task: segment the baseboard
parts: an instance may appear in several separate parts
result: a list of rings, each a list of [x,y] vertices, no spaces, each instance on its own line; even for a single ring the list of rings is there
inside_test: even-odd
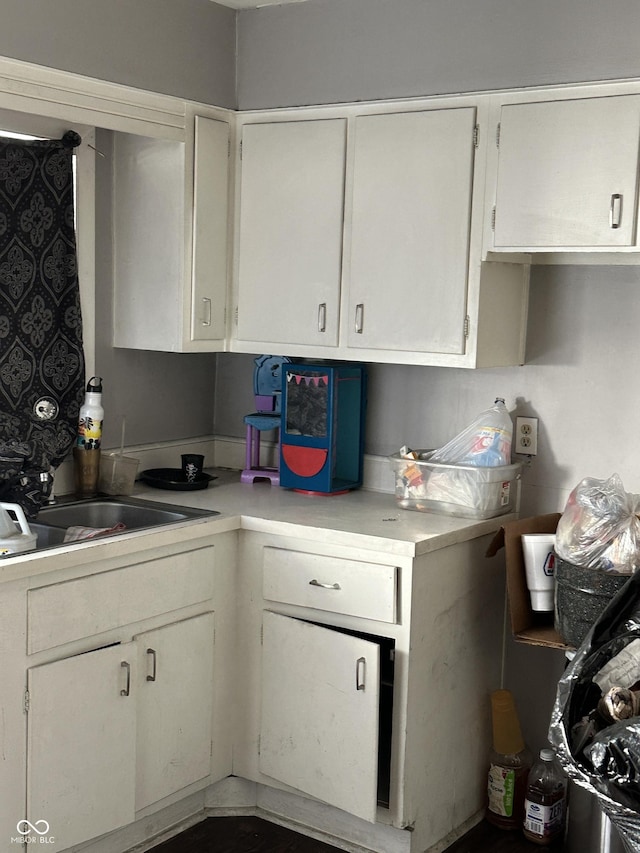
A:
[[[363,488],[367,490],[392,494],[395,490],[395,474],[387,457],[364,454]],[[214,454],[216,466],[241,470],[245,467],[245,440],[240,438],[225,436],[215,436],[214,441],[215,450]],[[261,452],[264,456],[264,465],[274,465],[276,444],[262,441],[261,446]]]
[[[216,459],[216,438],[212,436],[201,436],[185,439],[181,439],[154,443],[146,445],[131,445],[123,448],[124,455],[139,459],[138,473],[146,469],[169,467],[179,468],[181,464],[181,453],[199,453],[205,455],[205,467],[214,467],[222,465]],[[59,496],[73,494],[75,490],[72,459],[68,457],[56,470],[54,477],[54,495]],[[105,447],[103,452],[120,452],[120,447],[113,448]],[[243,467],[239,465],[230,467]]]
[[[228,468],[240,471],[245,467],[245,442],[243,438],[228,436],[216,436],[212,435],[180,439],[143,445],[131,445],[124,448],[125,455],[139,459],[139,472],[148,468],[180,467],[182,452],[199,453],[205,455],[205,468]],[[393,493],[395,488],[394,472],[387,457],[364,454],[363,489],[385,493]],[[56,470],[54,478],[54,495],[59,496],[71,494],[75,491],[73,475],[73,464],[70,456]],[[266,465],[274,465],[277,445],[264,441],[261,446]],[[121,448],[103,448],[105,452],[119,451]]]

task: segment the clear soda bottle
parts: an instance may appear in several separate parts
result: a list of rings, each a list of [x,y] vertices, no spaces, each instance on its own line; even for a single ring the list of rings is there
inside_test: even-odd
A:
[[[527,839],[540,845],[549,845],[563,836],[565,820],[567,783],[566,778],[557,763],[552,749],[541,749],[539,758],[529,773],[524,807],[525,809],[523,828],[524,834]]]
[[[486,820],[496,826],[506,830],[518,830],[522,827],[524,804],[528,775],[532,762],[532,755],[523,738],[513,697],[510,691],[502,689],[494,691],[491,695],[493,734],[493,743],[489,758],[490,763],[488,777]]]

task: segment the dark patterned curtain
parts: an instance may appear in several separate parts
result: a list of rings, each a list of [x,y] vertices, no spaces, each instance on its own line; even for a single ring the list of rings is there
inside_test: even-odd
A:
[[[81,139],[72,131],[59,141],[0,141],[0,500],[20,503],[32,518],[50,487],[47,476],[66,457],[75,437],[84,384],[84,363],[74,224],[73,148]]]

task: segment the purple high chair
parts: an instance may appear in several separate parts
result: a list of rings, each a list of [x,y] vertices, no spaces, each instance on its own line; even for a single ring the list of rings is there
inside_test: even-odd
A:
[[[251,483],[258,479],[269,479],[272,485],[279,485],[280,480],[279,467],[279,450],[281,414],[282,365],[290,362],[290,358],[281,356],[261,355],[254,360],[254,394],[257,411],[244,416],[243,420],[246,427],[246,446],[245,467],[241,474],[241,483]],[[277,467],[268,467],[260,465],[260,454],[261,432],[278,430],[276,451]]]

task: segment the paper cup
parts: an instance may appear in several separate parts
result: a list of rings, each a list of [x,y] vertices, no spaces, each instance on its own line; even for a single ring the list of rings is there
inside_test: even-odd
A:
[[[532,611],[554,611],[555,571],[555,534],[522,534],[521,538],[524,558],[527,585],[530,594]]]

